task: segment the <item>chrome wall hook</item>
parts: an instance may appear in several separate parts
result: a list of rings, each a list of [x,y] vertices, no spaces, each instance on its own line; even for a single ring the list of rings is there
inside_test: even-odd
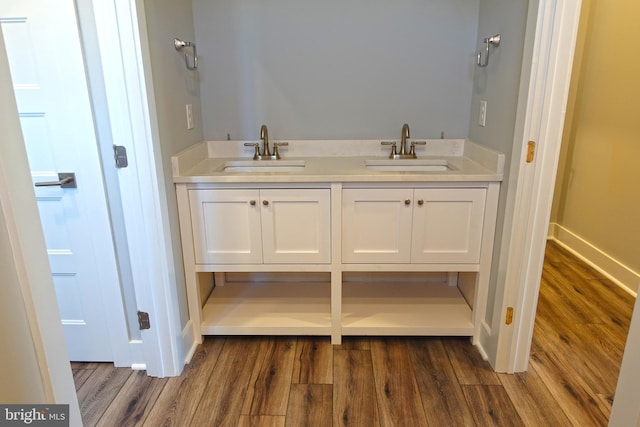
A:
[[[188,70],[197,70],[198,66],[198,59],[197,54],[196,47],[195,43],[181,40],[177,38],[174,38],[174,46],[176,50],[183,53],[185,60],[185,65]],[[192,53],[190,54],[186,51],[183,50],[190,47],[192,48]],[[189,56],[191,55],[193,59],[191,65],[189,62]]]
[[[501,36],[502,35],[498,34],[491,37],[483,39],[486,46],[486,54],[484,64],[482,61],[482,52],[477,52],[477,65],[483,68],[487,66],[489,62],[489,59],[491,46],[496,47],[500,45],[501,40]]]

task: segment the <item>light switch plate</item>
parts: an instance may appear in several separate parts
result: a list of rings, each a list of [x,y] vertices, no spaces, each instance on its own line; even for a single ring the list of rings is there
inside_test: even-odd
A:
[[[487,101],[486,100],[482,100],[481,99],[480,104],[478,123],[481,126],[486,126]]]
[[[187,125],[187,129],[190,130],[194,128],[192,105],[193,104],[186,104],[186,111]]]

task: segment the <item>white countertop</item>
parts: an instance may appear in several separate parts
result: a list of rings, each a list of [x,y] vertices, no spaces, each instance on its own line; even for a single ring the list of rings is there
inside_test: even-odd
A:
[[[306,167],[290,172],[229,172],[223,171],[227,162],[241,160],[252,160],[252,150],[246,150],[242,141],[212,141],[199,143],[172,157],[174,183],[270,183],[293,182],[299,183],[338,182],[478,182],[503,181],[504,155],[467,140],[456,140],[448,141],[434,140],[418,152],[418,160],[444,160],[452,167],[448,171],[386,171],[372,170],[366,167],[365,161],[374,159],[379,160],[389,159],[385,154],[388,149],[380,150],[380,141],[291,141],[286,149],[280,149],[283,161],[304,160]],[[277,165],[281,160],[260,160],[261,165],[269,162]],[[343,157],[339,155],[341,147],[347,147],[346,143],[349,148]],[[307,147],[321,147],[323,152],[311,151]],[[295,158],[288,154],[299,154]]]

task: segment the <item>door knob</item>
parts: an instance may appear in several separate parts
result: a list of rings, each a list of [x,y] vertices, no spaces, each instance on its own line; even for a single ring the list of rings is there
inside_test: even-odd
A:
[[[263,202],[262,202],[264,206],[268,206],[269,202],[267,200],[263,200]]]
[[[77,188],[77,185],[75,177],[75,173],[58,173],[59,181],[54,181],[36,182],[35,185],[37,187],[56,186],[60,186],[62,188]]]

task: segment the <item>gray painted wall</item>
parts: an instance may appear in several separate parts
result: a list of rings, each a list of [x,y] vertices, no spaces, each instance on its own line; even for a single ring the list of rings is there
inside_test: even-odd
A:
[[[470,120],[468,126],[468,137],[474,141],[506,154],[504,180],[501,188],[493,260],[488,299],[486,319],[490,325],[493,316],[498,278],[498,268],[505,216],[505,204],[511,176],[516,176],[516,171],[511,171],[510,167],[520,90],[521,72],[523,61],[523,52],[527,23],[529,0],[480,0],[480,9],[477,42],[478,49],[483,48],[483,39],[500,33],[502,37],[501,45],[492,51],[489,64],[485,69],[476,66],[472,91]],[[480,100],[487,100],[486,127],[479,126],[478,121]]]
[[[506,165],[510,164],[516,120],[528,6],[528,0],[403,0],[396,2],[363,0],[318,2],[283,0],[192,0],[145,2],[154,90],[173,239],[177,248],[179,240],[174,190],[171,181],[170,156],[199,140],[240,139],[258,139],[259,124],[267,123],[273,139],[343,139],[397,138],[402,122],[410,123],[413,137],[438,138],[442,131],[450,138],[468,138],[507,154]],[[492,319],[509,174],[507,169],[502,189],[487,318]],[[171,49],[173,35],[197,42],[200,65],[198,73],[186,72],[181,56]],[[488,68],[475,67],[475,52],[482,47],[482,39],[498,33],[504,37],[501,46],[494,50]],[[193,103],[197,129],[187,132],[184,121],[184,103]],[[477,122],[479,100],[488,101],[487,124],[481,128]],[[184,286],[181,261],[176,250],[176,278],[180,290]],[[181,320],[186,321],[186,304],[180,292]]]
[[[224,139],[229,133],[232,139],[258,139],[259,124],[268,123],[272,139],[336,139],[397,138],[401,124],[408,121],[414,137],[437,138],[443,130],[448,138],[468,138],[506,154],[505,180],[502,186],[487,316],[487,320],[492,319],[498,272],[498,268],[516,120],[529,1],[525,0],[443,0],[386,2],[365,0],[317,2],[284,0],[192,0],[201,68],[200,73],[204,139]],[[483,47],[483,38],[502,34],[502,45],[493,51],[489,66],[481,69],[475,66],[475,52]],[[486,127],[478,126],[479,100],[488,102]]]
[[[234,139],[258,139],[259,126],[266,122],[274,139],[362,139],[398,137],[402,123],[409,122],[414,137],[437,138],[443,130],[447,138],[467,137],[471,102],[478,21],[478,0],[401,0],[392,2],[385,0],[314,1],[308,0],[193,0],[193,8],[199,57],[204,139],[225,139],[228,133]]]
[[[164,184],[173,250],[171,255],[174,261],[172,267],[176,285],[181,327],[185,326],[188,320],[188,310],[186,298],[186,289],[178,220],[176,195],[172,177],[171,156],[203,139],[198,78],[198,73],[186,69],[183,56],[173,48],[173,37],[194,41],[193,17],[190,0],[156,0],[144,2],[151,67],[153,90],[156,114],[151,116],[157,119],[156,127],[161,148],[162,169],[164,176]],[[195,128],[191,130],[187,129],[185,104],[192,104]]]

